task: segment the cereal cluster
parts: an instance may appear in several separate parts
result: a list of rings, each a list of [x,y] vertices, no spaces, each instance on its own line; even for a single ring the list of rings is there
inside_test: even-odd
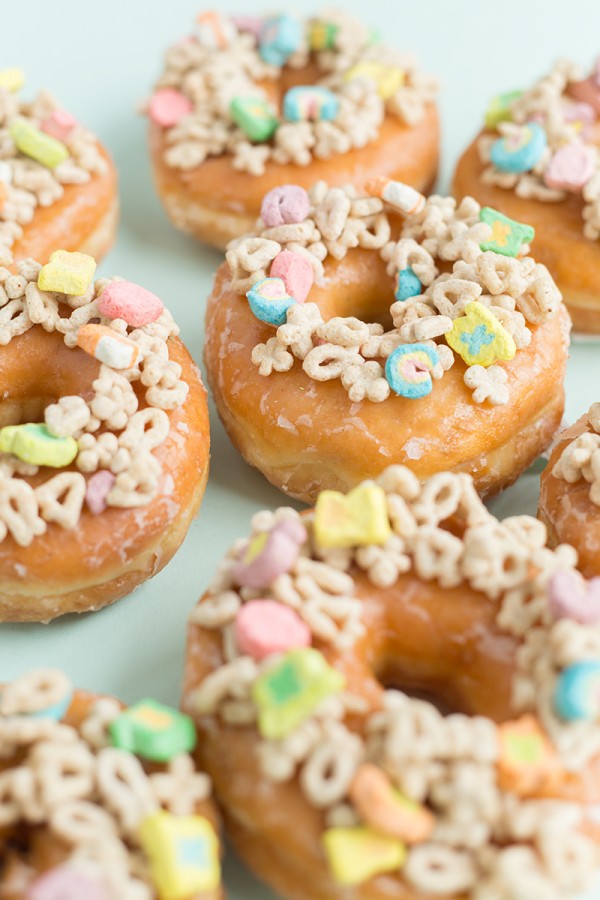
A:
[[[418,123],[427,105],[433,101],[436,90],[433,80],[417,71],[413,58],[395,52],[379,43],[367,27],[341,12],[327,12],[322,19],[303,22],[285,14],[264,19],[226,18],[214,12],[199,15],[194,35],[173,46],[167,53],[165,67],[147,107],[150,117],[165,130],[166,149],[165,160],[169,166],[187,171],[200,165],[207,157],[230,153],[234,168],[261,176],[269,159],[282,164],[309,165],[312,158],[326,159],[370,143],[377,138],[382,121],[387,113],[410,125]],[[290,89],[283,98],[281,114],[271,103],[272,90],[284,65],[301,70],[312,60],[316,63],[320,76],[317,84]]]
[[[13,831],[23,838],[26,828],[42,831],[49,853],[32,888],[38,896],[109,896],[127,900],[154,900],[158,896],[182,896],[181,887],[173,881],[182,875],[168,861],[169,853],[176,859],[176,836],[191,843],[196,825],[198,836],[206,834],[205,859],[212,864],[211,888],[217,889],[218,867],[217,841],[209,821],[198,816],[212,791],[208,776],[197,772],[188,750],[195,739],[193,724],[177,711],[148,700],[126,710],[113,698],[90,699],[83,719],[72,725],[64,721],[74,693],[64,673],[53,670],[35,670],[2,687],[0,701],[0,853],[8,868],[18,858],[21,841],[10,843]],[[162,836],[162,853],[158,852],[152,834],[158,830]],[[28,868],[29,877],[35,878],[35,849],[31,846],[33,869]],[[158,735],[170,729],[167,746]],[[47,870],[47,858],[54,859],[54,867]],[[125,746],[130,740],[134,733],[134,747]],[[211,890],[207,898],[221,896]],[[161,739],[163,752],[155,751]],[[180,739],[186,729],[186,741]]]
[[[591,431],[585,431],[567,445],[554,466],[552,473],[555,477],[563,479],[570,483],[576,483],[582,478],[590,484],[589,495],[591,502],[600,507],[600,403],[593,403],[589,410],[587,416]]]
[[[205,596],[191,615],[191,625],[221,634],[221,663],[184,700],[193,716],[256,728],[262,776],[278,783],[296,779],[308,802],[322,813],[322,847],[335,881],[350,887],[383,872],[395,873],[418,891],[438,896],[461,893],[478,900],[523,896],[555,900],[582,889],[599,863],[598,849],[587,833],[585,808],[577,803],[542,798],[548,788],[584,774],[600,753],[598,700],[593,698],[593,679],[600,671],[600,620],[586,621],[574,598],[585,594],[585,582],[575,570],[576,552],[568,545],[547,549],[545,526],[526,515],[498,521],[483,506],[468,475],[441,473],[422,484],[405,467],[393,466],[375,482],[365,482],[345,496],[329,490],[320,495],[314,511],[301,517],[290,508],[255,515],[251,539],[234,545]],[[465,584],[496,605],[496,629],[514,643],[513,707],[515,719],[498,725],[483,716],[441,715],[431,703],[386,689],[377,708],[345,687],[343,675],[327,661],[339,651],[347,653],[362,633],[361,609],[368,600],[355,596],[361,570],[377,591],[392,587],[405,572],[446,589]]]
[[[510,400],[506,372],[500,364],[531,343],[531,327],[549,321],[561,304],[561,296],[546,267],[526,256],[530,229],[480,205],[470,196],[457,205],[454,199],[435,195],[427,199],[397,182],[373,186],[372,195],[364,196],[351,186],[331,188],[321,181],[309,191],[304,205],[299,202],[299,187],[285,186],[267,194],[255,232],[231,243],[226,255],[233,291],[247,294],[253,314],[267,323],[278,326],[275,336],[253,348],[252,361],[263,375],[290,370],[298,358],[308,376],[319,382],[339,378],[352,401],[385,401],[392,392],[415,399],[430,393],[433,381],[442,377],[460,355],[467,367],[463,378],[476,403],[505,404]],[[355,247],[378,251],[396,285],[395,300],[390,307],[391,329],[351,317],[335,317],[325,322],[316,303],[304,302],[312,283],[323,279],[327,257],[339,260]],[[406,215],[396,240],[389,213],[397,210],[396,199],[387,200],[385,192],[390,189],[415,195],[416,208]],[[274,225],[272,194],[277,194],[284,219]]]
[[[169,411],[184,404],[189,388],[181,379],[181,366],[169,358],[169,338],[178,334],[178,328],[158,298],[122,279],[93,279],[95,264],[91,257],[58,251],[44,268],[30,258],[17,264],[18,274],[0,268],[0,345],[6,345],[35,326],[63,335],[67,348],[81,347],[101,362],[89,396],[64,396],[44,409],[44,422],[4,427],[0,432],[0,541],[10,534],[19,545],[27,546],[53,522],[66,529],[76,528],[85,502],[95,515],[108,507],[130,508],[147,505],[157,494],[163,469],[152,451],[163,445],[170,431]],[[109,297],[133,293],[138,300],[141,292],[151,300],[150,322],[134,327],[118,315],[129,315],[121,300],[111,307]],[[76,293],[60,292],[60,277],[76,278],[78,266],[89,267]],[[63,470],[33,486],[26,479],[48,466]],[[54,289],[42,290],[47,281]],[[76,291],[65,283],[63,289]]]
[[[583,233],[592,241],[600,237],[600,157],[591,136],[597,117],[597,98],[600,94],[599,66],[586,78],[579,67],[564,59],[528,90],[501,95],[493,100],[486,116],[487,131],[478,141],[479,156],[486,166],[482,174],[483,181],[515,192],[517,196],[548,202],[561,202],[571,193],[583,195]]]
[[[83,184],[106,170],[106,162],[100,152],[97,138],[61,109],[51,95],[43,91],[31,102],[22,101],[17,92],[21,79],[10,88],[0,85],[0,265],[7,265],[12,261],[11,246],[23,236],[23,229],[32,221],[37,207],[49,207],[63,196],[65,186]]]

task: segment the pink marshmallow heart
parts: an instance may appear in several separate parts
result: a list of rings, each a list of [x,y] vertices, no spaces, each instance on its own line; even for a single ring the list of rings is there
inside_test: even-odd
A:
[[[274,653],[282,653],[293,649],[311,646],[311,631],[300,617],[290,608],[272,600],[258,600],[251,601],[243,605],[237,615],[234,628],[236,643],[242,653],[247,654],[259,661]]]
[[[600,576],[587,581],[575,571],[556,572],[550,580],[548,598],[550,611],[556,619],[569,618],[583,625],[593,625],[600,622]]]
[[[564,190],[575,192],[579,192],[595,172],[595,154],[587,145],[576,142],[572,142],[559,148],[552,157],[544,173],[544,181],[547,186],[553,189]]]
[[[42,121],[40,126],[41,130],[53,137],[63,142],[68,139],[77,124],[77,119],[65,110],[57,109]]]
[[[278,277],[282,279],[288,292],[298,303],[303,303],[308,295],[314,279],[313,268],[307,257],[299,253],[288,250],[284,250],[274,258],[270,271],[270,277]]]
[[[264,20],[258,17],[243,15],[237,16],[235,15],[230,17],[239,32],[245,32],[250,33],[258,40],[262,29]]]
[[[86,503],[90,511],[94,515],[100,515],[106,508],[106,498],[114,485],[116,479],[114,474],[108,470],[100,470],[95,473],[88,479],[86,487]]]
[[[248,542],[233,568],[233,579],[239,586],[260,589],[268,587],[277,577],[290,571],[293,567],[299,555],[301,545],[307,536],[303,525],[301,533],[299,528],[292,532],[287,522],[280,522],[269,531],[257,534]]]
[[[111,319],[123,319],[128,325],[136,328],[157,321],[164,309],[164,304],[157,296],[144,288],[134,283],[126,281],[115,281],[109,283],[102,291],[99,298],[98,307],[101,314]]]
[[[177,124],[183,117],[191,112],[193,108],[191,101],[178,90],[171,88],[161,88],[155,92],[150,101],[149,106],[149,114],[151,118],[155,123],[164,128],[170,128]]]
[[[261,207],[261,216],[265,224],[269,227],[273,227],[284,224],[299,223],[304,221],[310,212],[310,201],[307,193],[302,187],[295,185],[284,185],[273,189],[264,196]]]
[[[34,880],[26,891],[26,900],[109,900],[105,886],[96,879],[87,874],[72,867],[67,864],[63,864],[48,870]]]

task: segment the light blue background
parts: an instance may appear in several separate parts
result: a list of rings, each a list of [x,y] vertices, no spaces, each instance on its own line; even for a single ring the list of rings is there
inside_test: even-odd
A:
[[[26,93],[47,86],[67,108],[97,133],[113,155],[120,173],[122,216],[117,245],[101,267],[102,274],[117,274],[146,286],[161,296],[182,327],[182,335],[197,362],[202,360],[204,302],[221,254],[202,247],[171,229],[153,192],[147,155],[144,120],[136,115],[136,105],[147,95],[160,70],[162,53],[168,44],[189,32],[201,4],[188,0],[106,0],[94,4],[80,0],[2,0],[2,67],[21,66],[27,71]],[[34,665],[61,665],[81,687],[118,694],[128,702],[147,694],[173,704],[178,702],[187,614],[213,573],[215,564],[234,538],[244,533],[254,510],[279,505],[284,499],[256,471],[249,469],[229,443],[212,409],[212,475],[202,509],[178,555],[160,575],[109,610],[44,626],[0,626],[0,680],[9,678]],[[492,94],[529,84],[561,55],[589,64],[600,50],[600,6],[596,0],[506,0],[496,3],[478,0],[388,0],[372,0],[367,4],[349,0],[339,5],[371,21],[392,45],[415,51],[425,69],[438,75],[442,83],[443,163],[440,188],[446,190],[455,159],[480,126],[483,112]],[[574,345],[567,380],[567,417],[573,421],[598,397],[598,345],[594,342]],[[494,504],[498,514],[535,511],[537,479],[529,475]],[[227,883],[234,900],[267,900],[268,891],[254,887],[239,865],[228,863]],[[301,8],[301,4],[226,2],[218,3],[220,11],[250,14],[262,10]],[[320,7],[309,3],[303,13]]]

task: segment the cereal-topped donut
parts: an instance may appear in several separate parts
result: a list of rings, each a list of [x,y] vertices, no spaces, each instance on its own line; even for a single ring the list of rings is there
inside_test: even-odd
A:
[[[566,900],[586,886],[600,863],[600,834],[591,808],[600,798],[600,625],[582,624],[571,604],[553,605],[552,593],[566,577],[583,581],[574,569],[577,553],[566,544],[548,550],[544,524],[526,515],[498,521],[485,509],[468,475],[439,472],[422,485],[408,468],[395,466],[345,495],[327,490],[318,496],[315,509],[301,517],[289,507],[255,515],[250,539],[236,542],[190,618],[183,706],[200,728],[199,757],[210,775],[234,845],[250,867],[282,896],[296,900],[426,900],[441,896],[455,900]]]
[[[454,193],[459,199],[467,195],[475,196],[482,204],[496,207],[508,215],[534,226],[536,231],[536,257],[547,266],[563,294],[577,331],[600,332],[600,293],[598,287],[598,272],[600,268],[600,159],[598,155],[600,103],[600,70],[598,62],[588,76],[573,62],[563,60],[529,89],[508,92],[494,98],[486,114],[484,129],[467,149],[458,163],[454,178]]]
[[[221,899],[219,825],[208,776],[196,770],[192,754],[196,744],[195,726],[189,716],[148,698],[126,708],[116,699],[73,689],[67,676],[59,670],[42,669],[29,672],[0,688],[0,894],[9,900],[198,900]]]
[[[305,188],[323,178],[334,186],[380,174],[401,179],[428,193],[438,173],[439,128],[433,79],[419,71],[412,57],[383,45],[369,27],[341,12],[328,12],[305,21],[287,13],[258,17],[227,17],[215,11],[199,14],[193,34],[172,46],[166,56],[165,68],[148,103],[151,156],[157,190],[174,225],[202,241],[224,249],[228,241],[253,229],[264,193],[288,181]],[[277,223],[295,221],[281,208]]]
[[[48,620],[65,613],[97,609],[118,599],[158,572],[178,549],[201,502],[208,473],[209,431],[206,393],[198,370],[178,336],[178,327],[158,296],[138,285],[118,278],[94,280],[96,262],[86,254],[54,251],[45,267],[30,259],[18,262],[18,275],[0,268],[0,604],[0,621]]]
[[[232,243],[216,276],[206,313],[205,361],[217,408],[231,439],[247,460],[287,494],[311,501],[322,488],[348,489],[396,462],[409,466],[421,478],[448,469],[470,472],[481,494],[491,494],[513,481],[547,446],[560,423],[569,323],[557,288],[546,268],[528,255],[531,231],[468,197],[459,204],[447,197],[425,197],[404,184],[377,178],[364,191],[318,183],[302,199],[301,221],[272,225],[269,216],[274,204],[300,206],[299,188],[286,186],[269,193],[263,201],[263,216],[253,233]],[[506,224],[511,234],[507,246],[497,244],[497,228]]]
[[[19,69],[2,69],[0,73],[0,130],[2,145],[0,164],[0,265],[11,265],[12,261],[32,257],[46,264],[52,251],[58,247],[71,251],[82,251],[99,259],[107,253],[114,241],[118,215],[117,174],[109,155],[98,139],[61,106],[47,91],[42,91],[31,101],[23,99],[20,93],[24,83],[24,73]]]
[[[567,541],[578,550],[581,571],[588,577],[600,575],[600,403],[593,403],[588,412],[573,425],[561,433],[546,468],[542,474],[538,515],[547,527],[552,542]],[[595,622],[600,613],[591,590],[589,598],[589,613]],[[582,602],[585,606],[588,601],[582,596]]]

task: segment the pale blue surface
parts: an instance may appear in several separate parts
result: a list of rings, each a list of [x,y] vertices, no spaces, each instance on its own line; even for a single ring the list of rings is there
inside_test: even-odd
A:
[[[184,339],[196,359],[201,362],[204,301],[221,254],[199,246],[170,227],[153,192],[145,143],[145,122],[135,115],[136,104],[145,97],[160,69],[161,54],[169,43],[189,31],[200,4],[191,0],[106,0],[94,5],[76,0],[4,0],[2,7],[3,54],[0,66],[24,66],[28,75],[27,91],[48,86],[68,109],[97,132],[113,154],[120,172],[123,213],[117,246],[101,267],[103,274],[117,274],[146,286],[162,297],[180,323]],[[126,600],[98,614],[63,620],[49,626],[0,626],[0,679],[10,678],[32,665],[59,665],[67,670],[79,686],[120,695],[128,702],[150,694],[167,703],[177,703],[181,676],[186,616],[231,540],[244,532],[253,511],[282,503],[282,496],[240,459],[213,414],[211,479],[201,513],[180,552],[166,570]],[[509,0],[494,4],[472,0],[421,0],[417,3],[377,0],[366,4],[353,1],[339,4],[363,16],[368,8],[371,22],[392,44],[414,50],[426,69],[439,75],[443,82],[441,101],[444,130],[442,188],[446,188],[454,161],[480,125],[490,96],[529,83],[561,54],[589,63],[600,49],[600,7],[596,0],[553,1]],[[567,416],[573,420],[598,398],[597,343],[580,343],[573,348],[567,383]],[[493,504],[499,515],[536,510],[536,477],[526,477]],[[226,880],[232,900],[267,900],[271,894],[253,884],[241,867],[229,862]],[[222,11],[255,13],[255,4],[228,1],[217,4]],[[265,10],[278,9],[275,2],[262,4]],[[294,5],[281,1],[280,9],[292,10]]]

